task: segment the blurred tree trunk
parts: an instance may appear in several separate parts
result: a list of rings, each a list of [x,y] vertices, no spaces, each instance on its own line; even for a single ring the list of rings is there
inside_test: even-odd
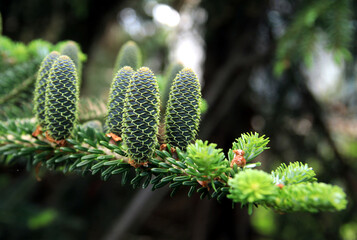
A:
[[[251,119],[255,113],[254,107],[250,98],[251,94],[251,88],[249,84],[253,70],[263,64],[267,65],[271,58],[273,45],[270,40],[267,24],[267,13],[270,1],[230,0],[219,4],[214,0],[204,0],[201,5],[208,13],[205,38],[206,46],[206,58],[204,68],[204,83],[203,96],[207,101],[209,106],[208,111],[203,118],[200,129],[200,137],[215,142],[226,151],[230,148],[232,143],[240,134],[251,130]],[[252,232],[249,226],[249,219],[245,209],[236,209],[232,211],[232,203],[226,200],[221,204],[214,201],[214,207],[210,206],[211,214],[208,227],[207,239],[250,239]],[[265,46],[259,46],[259,39],[262,35],[262,30],[265,30]]]
[[[206,45],[206,59],[204,67],[204,79],[205,83],[203,91],[203,95],[207,100],[209,107],[207,114],[203,118],[200,131],[200,137],[219,143],[218,145],[228,149],[235,138],[244,132],[251,130],[250,121],[254,113],[250,98],[250,90],[249,82],[253,70],[262,64],[266,65],[271,60],[272,44],[269,37],[267,23],[267,13],[269,1],[230,0],[218,5],[216,1],[204,0],[202,4],[208,14],[205,39]],[[259,45],[259,39],[262,34],[262,30],[267,30],[264,34],[268,37],[265,41],[265,45],[262,49]]]

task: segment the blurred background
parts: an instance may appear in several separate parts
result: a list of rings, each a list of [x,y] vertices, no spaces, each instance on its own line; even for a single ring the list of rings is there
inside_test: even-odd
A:
[[[283,162],[301,161],[313,167],[320,181],[341,186],[346,191],[349,203],[346,210],[336,213],[305,213],[281,214],[259,207],[250,217],[239,205],[232,209],[231,201],[200,200],[198,194],[188,199],[186,189],[182,189],[171,199],[168,187],[153,192],[149,189],[132,189],[129,184],[122,186],[120,176],[115,176],[105,182],[98,176],[80,176],[46,171],[38,182],[34,172],[28,172],[22,166],[0,167],[0,239],[195,239],[334,239],[357,240],[357,98],[356,64],[357,54],[357,2],[350,0],[170,0],[100,0],[69,0],[59,1],[37,0],[0,0],[0,10],[3,20],[3,35],[25,43],[40,38],[54,43],[69,39],[78,42],[88,58],[83,68],[81,96],[107,100],[116,54],[125,41],[133,40],[139,45],[143,54],[143,65],[149,67],[157,74],[162,74],[171,62],[179,61],[192,68],[200,78],[203,95],[208,104],[208,111],[202,116],[199,138],[217,143],[226,153],[234,140],[243,132],[256,131],[271,138],[270,147],[259,159],[263,169],[269,172]]]

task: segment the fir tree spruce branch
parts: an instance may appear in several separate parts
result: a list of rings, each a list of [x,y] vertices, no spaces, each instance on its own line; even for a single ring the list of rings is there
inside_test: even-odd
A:
[[[8,119],[27,118],[31,118],[33,114],[33,106],[32,102],[24,102],[20,105],[15,105],[12,100],[10,104],[7,103],[2,105],[0,109],[0,121],[5,121]]]
[[[308,1],[304,1],[300,2],[300,10],[296,13],[294,18],[287,27],[283,35],[278,40],[274,70],[275,74],[279,76],[295,62],[300,61],[304,62],[306,66],[311,66],[313,62],[313,54],[317,42],[322,39],[317,36],[328,35],[324,40],[326,41],[325,48],[332,52],[337,63],[341,63],[343,60],[351,60],[351,52],[348,50],[352,41],[353,19],[351,10],[352,4],[352,0],[339,0],[333,1],[317,0],[312,3]]]
[[[19,117],[26,116],[30,116],[32,106],[28,107],[34,88],[35,77],[39,61],[37,57],[34,59],[30,59],[29,61],[20,63],[9,67],[5,70],[0,73],[0,105],[1,103],[0,118],[1,120],[5,120],[13,115]]]
[[[82,124],[96,120],[102,122],[105,120],[107,113],[107,104],[104,100],[97,98],[80,98],[79,101],[79,117],[78,121]]]
[[[12,99],[8,95],[13,91],[19,92],[18,88],[19,89],[23,89],[23,85],[22,87],[23,82],[27,79],[31,79],[35,76],[37,69],[39,61],[38,59],[32,59],[32,60],[19,64],[17,64],[11,67],[9,67],[4,71],[0,73],[0,96],[3,98],[8,99]],[[33,80],[32,82],[29,83],[33,83]]]
[[[31,100],[33,97],[33,92],[35,81],[37,78],[36,73],[42,60],[50,51],[62,49],[66,46],[72,44],[78,45],[72,41],[64,41],[54,45],[48,42],[41,40],[35,40],[26,45],[20,42],[16,42],[4,36],[0,36],[0,103],[2,106],[0,112],[0,120],[6,120],[7,118],[22,117],[31,117]],[[77,53],[80,64],[87,57],[81,52],[79,47],[77,47]]]
[[[110,175],[119,173],[123,171],[131,169],[127,155],[124,151],[122,143],[115,144],[109,143],[109,138],[102,133],[98,132],[91,128],[86,129],[79,127],[75,130],[74,138],[67,140],[67,145],[62,147],[48,140],[44,134],[34,137],[30,136],[35,126],[34,121],[12,121],[0,124],[0,130],[2,134],[0,151],[3,157],[3,161],[9,164],[17,159],[28,157],[30,162],[35,165],[41,162],[42,165],[50,169],[57,169],[66,172],[70,170],[84,173],[89,172],[96,173],[101,172],[101,176],[106,180]],[[152,182],[155,188],[161,187],[171,182],[170,186],[175,189],[182,185],[191,186],[192,190],[200,185],[199,181],[206,179],[205,175],[209,175],[217,179],[210,179],[219,187],[227,186],[226,182],[231,172],[227,172],[229,164],[227,160],[224,160],[224,155],[220,150],[215,150],[215,144],[208,145],[199,140],[196,144],[189,145],[190,152],[186,153],[177,149],[173,153],[169,144],[167,150],[155,150],[156,157],[149,160],[148,166],[142,166],[135,171],[140,173],[133,182],[135,182],[147,175],[154,175],[156,180]],[[212,173],[209,168],[214,168],[213,164],[206,164],[205,160],[207,156],[211,156],[212,161],[224,162],[220,165],[223,167],[219,172],[216,167]],[[209,193],[208,188],[210,183],[201,186],[202,197]],[[227,192],[227,188],[214,191],[212,197],[216,197],[218,193]],[[200,165],[200,163],[207,166],[197,168],[199,172],[195,172],[195,165]],[[213,152],[218,151],[218,156]],[[111,166],[109,172],[107,166]],[[194,191],[190,190],[190,196]]]
[[[0,97],[0,103],[1,105],[13,99],[18,97],[21,93],[27,91],[30,87],[30,90],[36,78],[34,77],[36,76],[31,76],[24,81],[15,88],[12,89],[9,93],[4,95]]]
[[[79,82],[75,64],[71,58],[64,54],[54,59],[53,64],[42,63],[50,68],[47,74],[39,74],[36,90],[43,89],[38,85],[45,86],[44,97],[35,97],[35,106],[45,103],[44,112],[33,119],[8,120],[0,123],[0,160],[4,165],[24,164],[29,168],[43,168],[64,173],[99,174],[105,181],[113,175],[121,174],[123,184],[129,181],[130,171],[135,173],[129,183],[135,188],[141,186],[146,189],[151,182],[153,190],[167,186],[172,189],[171,196],[183,187],[187,187],[189,197],[198,192],[201,198],[215,198],[219,201],[226,197],[248,207],[250,213],[257,204],[282,212],[299,211],[333,211],[345,209],[347,202],[343,190],[336,186],[316,182],[315,174],[311,168],[299,162],[282,165],[270,174],[253,168],[260,166],[260,162],[252,163],[255,158],[268,148],[269,139],[256,133],[242,134],[234,143],[226,156],[216,144],[195,140],[200,116],[200,88],[198,79],[191,69],[183,68],[176,76],[171,86],[166,114],[166,144],[159,145],[157,139],[160,116],[160,105],[159,88],[155,75],[150,69],[143,67],[135,71],[128,67],[121,68],[114,79],[108,104],[108,112],[105,132],[91,127],[90,123],[82,125],[78,124]],[[117,87],[123,84],[127,87],[126,92]],[[134,72],[126,75],[125,71]]]
[[[197,191],[202,199],[206,197],[221,200],[228,195],[233,201],[248,205],[250,210],[256,203],[282,212],[301,211],[308,211],[315,212],[320,210],[329,211],[342,210],[346,205],[345,195],[339,187],[316,182],[310,177],[295,183],[296,174],[290,172],[300,172],[307,166],[297,162],[287,166],[283,164],[275,170],[293,184],[284,186],[276,182],[274,176],[260,170],[255,170],[248,167],[242,168],[230,168],[228,160],[224,158],[224,154],[212,144],[199,140],[188,146],[188,151],[184,152],[178,149],[174,152],[170,150],[170,146],[165,150],[156,149],[154,157],[150,159],[147,165],[134,168],[129,164],[129,160],[122,143],[112,144],[104,134],[91,128],[86,129],[78,126],[74,132],[73,138],[67,140],[67,145],[61,147],[47,140],[44,134],[33,138],[31,134],[36,125],[34,120],[13,121],[2,122],[0,126],[1,137],[0,142],[1,163],[8,165],[22,162],[29,167],[41,166],[50,170],[55,170],[65,172],[76,172],[84,175],[89,174],[99,174],[104,180],[108,180],[112,175],[122,174],[122,183],[124,184],[130,180],[130,184],[135,188],[140,186],[147,187],[149,183],[153,184],[153,190],[169,185],[172,190],[172,195],[183,186],[188,186],[188,197],[192,196]],[[129,171],[134,171],[135,175],[132,179],[128,179]],[[218,162],[221,168],[217,168],[213,162]]]

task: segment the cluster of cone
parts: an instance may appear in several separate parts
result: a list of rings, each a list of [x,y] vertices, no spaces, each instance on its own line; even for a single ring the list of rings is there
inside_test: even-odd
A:
[[[160,114],[160,94],[157,80],[152,71],[146,67],[142,67],[136,70],[140,65],[140,52],[135,43],[129,42],[123,46],[118,56],[116,66],[120,69],[115,69],[116,73],[112,83],[108,105],[108,112],[105,125],[108,137],[109,135],[115,140],[123,140],[124,145],[126,146],[129,157],[137,163],[143,163],[149,159],[153,154],[156,146],[158,142],[157,138],[158,134]],[[166,83],[166,89],[170,89],[167,95],[164,91],[161,95],[164,101],[163,105],[166,107],[165,116],[165,124],[166,136],[165,141],[172,146],[185,150],[188,144],[192,142],[197,134],[200,116],[199,106],[201,97],[199,80],[191,68],[182,68],[177,69],[177,67],[172,70],[176,71],[174,81]],[[131,61],[127,61],[126,56],[130,56]],[[129,63],[132,66],[122,66]]]
[[[79,49],[77,47],[74,42],[68,42],[62,49],[61,53],[54,51],[49,54],[42,62],[37,76],[36,87],[34,97],[34,111],[38,125],[37,129],[33,135],[36,136],[41,132],[45,132],[47,139],[58,144],[63,145],[66,138],[70,136],[77,120],[79,89],[79,79],[77,69],[78,61],[74,62],[72,58],[62,52],[73,52],[73,55],[78,54]]]
[[[121,48],[116,61],[114,71],[114,77],[111,87],[105,124],[106,133],[115,141],[123,141],[129,157],[137,164],[146,162],[153,154],[158,143],[158,136],[160,117],[160,106],[165,114],[165,142],[175,147],[185,150],[188,144],[192,142],[197,134],[200,116],[200,105],[201,97],[199,80],[191,68],[185,68],[180,64],[174,65],[171,69],[164,91],[160,95],[158,83],[154,74],[148,67],[141,67],[141,59],[140,50],[135,43],[130,41]],[[78,103],[80,76],[80,63],[76,54],[76,45],[70,42],[61,51],[62,55],[58,52],[51,52],[43,61],[40,68],[36,85],[34,110],[38,124],[38,128],[34,135],[38,135],[41,131],[45,133],[48,140],[61,144],[65,144],[65,139],[69,137],[77,121]]]

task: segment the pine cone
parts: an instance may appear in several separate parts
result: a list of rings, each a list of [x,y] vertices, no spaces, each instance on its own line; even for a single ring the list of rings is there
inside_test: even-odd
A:
[[[108,113],[106,121],[106,128],[108,133],[113,133],[119,136],[122,134],[122,126],[124,103],[126,91],[128,88],[130,80],[134,73],[134,71],[131,67],[127,66],[119,70],[116,76],[113,81],[110,92],[110,95],[108,103]]]
[[[179,72],[179,73],[173,81],[166,110],[166,139],[168,143],[175,147],[185,150],[188,144],[192,142],[195,138],[197,133],[200,119],[200,114],[199,105],[201,96],[199,80],[191,68],[185,68]]]
[[[158,85],[155,77],[151,70],[146,67],[142,67],[134,74],[130,82],[125,100],[123,118],[123,138],[124,144],[127,146],[128,156],[137,162],[144,162],[150,158],[153,154],[157,143],[157,138],[159,118],[159,94]]]
[[[48,84],[49,80],[49,76],[50,70],[53,65],[53,63],[57,60],[60,55],[57,51],[53,51],[48,55],[45,58],[42,62],[38,73],[35,87],[34,104],[34,112],[39,126],[41,126],[43,130],[45,127],[45,108],[46,88]]]
[[[50,71],[49,80],[46,92],[46,125],[48,134],[55,140],[62,140],[70,136],[75,124],[77,120],[79,88],[77,74],[75,66],[72,60],[67,56],[64,55],[59,57],[57,61],[53,65]]]

